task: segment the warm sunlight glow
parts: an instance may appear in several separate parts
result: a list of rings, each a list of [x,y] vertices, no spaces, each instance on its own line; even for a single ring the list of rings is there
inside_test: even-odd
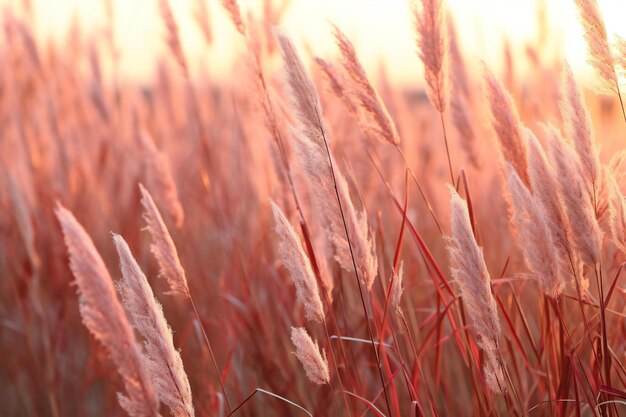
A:
[[[416,56],[413,32],[408,0],[291,0],[284,16],[282,26],[317,55],[332,56],[336,53],[332,45],[328,21],[337,24],[352,38],[364,64],[375,72],[383,62],[392,80],[407,85],[420,84],[420,63]],[[467,54],[495,63],[499,62],[503,51],[503,39],[509,39],[515,54],[523,54],[526,42],[540,36],[537,21],[541,4],[545,3],[545,17],[551,36],[549,41],[552,48],[561,50],[579,73],[588,74],[590,69],[585,65],[585,48],[573,0],[527,1],[479,0],[448,0]],[[116,36],[121,49],[123,74],[138,80],[150,74],[155,58],[165,54],[162,40],[164,36],[156,5],[157,0],[111,0],[115,10]],[[197,27],[192,20],[194,0],[172,1],[172,8],[180,26],[185,52],[200,66],[215,76],[226,78],[243,48],[218,0],[207,1],[215,41],[211,50],[207,50]],[[63,36],[74,18],[85,30],[96,31],[104,25],[104,1],[64,0],[31,0],[37,14],[39,36]],[[626,36],[626,27],[620,17],[626,16],[626,2],[619,0],[599,0],[609,33]],[[262,1],[242,0],[240,4],[244,14],[248,12],[259,13]],[[6,4],[15,4],[20,0],[1,0]]]
[[[626,82],[626,0],[0,0],[0,417],[620,417],[626,413]]]

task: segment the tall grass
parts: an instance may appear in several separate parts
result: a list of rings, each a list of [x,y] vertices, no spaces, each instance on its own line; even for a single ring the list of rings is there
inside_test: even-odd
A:
[[[2,14],[4,34],[0,64],[0,308],[0,399],[4,415],[17,416],[365,416],[617,416],[626,414],[626,285],[621,273],[626,259],[625,132],[619,80],[625,68],[624,41],[610,42],[596,1],[576,1],[601,90],[590,89],[563,58],[562,51],[546,47],[558,34],[550,32],[545,13],[537,18],[542,35],[519,50],[509,44],[502,57],[504,71],[465,54],[462,34],[454,25],[455,9],[438,0],[407,3],[406,24],[413,22],[424,74],[415,74],[415,86],[402,87],[361,63],[365,46],[332,23],[326,30],[337,46],[328,56],[317,57],[278,27],[290,4],[266,0],[259,16],[233,1],[193,2],[190,12],[207,49],[228,38],[243,51],[230,80],[218,81],[185,48],[178,18],[165,0],[152,5],[160,14],[165,55],[154,66],[154,77],[130,83],[119,70],[119,38],[114,38],[115,12],[107,1],[106,30],[91,32],[74,26],[65,41],[40,40],[29,6]],[[232,26],[234,37],[224,37],[217,18]],[[414,39],[392,47],[416,48]]]

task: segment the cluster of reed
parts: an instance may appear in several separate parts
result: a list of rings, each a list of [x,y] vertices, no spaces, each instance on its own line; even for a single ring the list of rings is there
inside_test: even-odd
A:
[[[422,0],[412,5],[418,55],[424,67],[425,94],[395,88],[383,77],[375,83],[359,60],[357,49],[340,27],[330,25],[340,59],[314,57],[309,67],[290,36],[276,28],[289,3],[264,2],[262,17],[244,14],[235,0],[221,0],[245,53],[240,83],[219,83],[185,54],[176,19],[167,0],[158,0],[169,56],[158,65],[154,82],[139,86],[126,82],[117,71],[118,49],[111,2],[105,2],[108,19],[104,35],[91,36],[73,26],[64,45],[37,43],[31,9],[4,14],[5,42],[0,85],[0,160],[5,168],[0,185],[0,257],[2,313],[0,380],[6,388],[0,394],[8,415],[86,415],[173,416],[290,415],[404,416],[489,415],[617,416],[626,412],[626,287],[621,274],[626,255],[626,213],[622,151],[626,126],[619,80],[626,69],[625,41],[609,39],[596,0],[576,0],[600,91],[584,94],[545,23],[523,59],[504,46],[504,77],[465,57],[451,14],[442,0]],[[216,41],[207,3],[197,0],[192,12],[208,48]],[[530,68],[524,78],[516,73],[516,60]],[[118,263],[120,280],[110,273]]]

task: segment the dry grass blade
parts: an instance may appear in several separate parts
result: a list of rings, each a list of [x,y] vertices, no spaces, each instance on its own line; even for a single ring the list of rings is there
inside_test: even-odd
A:
[[[241,35],[246,36],[246,25],[242,18],[241,12],[237,0],[221,0],[222,5],[229,14],[232,22],[237,30]]]
[[[556,256],[553,262],[560,265],[561,269],[560,273],[567,274],[567,270],[573,273],[572,267],[577,268],[578,260],[573,251],[571,231],[560,192],[559,180],[555,171],[538,139],[530,129],[523,128],[527,139],[529,154],[529,164],[528,169],[530,177],[532,191],[536,212],[533,217],[541,216],[545,217],[538,224],[545,222],[552,237],[546,244],[554,244],[554,248],[545,249],[545,252]],[[544,286],[544,288],[551,288],[555,291],[558,286]],[[556,281],[562,281],[561,277]]]
[[[100,6],[47,28],[46,13],[66,14],[68,1],[7,0],[13,5],[0,9],[3,39],[0,71],[0,415],[65,417],[79,415],[262,417],[292,413],[319,417],[492,416],[617,417],[626,382],[624,328],[626,245],[626,130],[616,98],[587,89],[581,77],[588,69],[604,91],[619,95],[626,79],[626,39],[614,34],[624,0],[517,1],[511,24],[502,26],[485,0],[407,0],[395,7],[387,2],[325,2],[302,0],[155,0],[134,23],[137,34],[157,32],[156,44],[126,32],[126,19],[140,11],[130,1],[102,0]],[[585,27],[579,33],[594,66],[565,60],[562,24],[579,26],[577,10]],[[55,203],[62,200],[92,234],[93,243],[73,217]],[[123,271],[110,276],[105,267],[115,267],[120,256]],[[534,34],[520,42],[520,30]]]
[[[80,296],[80,311],[84,324],[94,337],[106,347],[125,385],[126,394],[117,393],[120,404],[130,416],[136,417],[159,416],[159,401],[150,375],[148,361],[136,340],[134,332],[118,299],[112,279],[103,261],[88,235],[69,210],[58,204],[55,211],[62,228],[69,254],[70,264]]]
[[[211,45],[213,42],[213,32],[212,27],[210,21],[210,15],[206,0],[195,0],[194,3],[193,17],[199,28],[207,45]]]
[[[296,287],[297,297],[304,304],[307,319],[312,321],[323,322],[325,317],[322,303],[316,279],[308,257],[297,234],[289,222],[280,208],[272,201],[270,201],[274,217],[277,233],[281,239],[278,246],[278,250],[282,263],[289,271],[292,279]]]
[[[358,113],[358,109],[352,100],[348,86],[346,86],[342,75],[331,63],[317,57],[314,60],[324,74],[333,92],[343,103],[350,114],[357,115]]]
[[[120,266],[122,273],[122,278],[118,285],[124,307],[132,318],[134,326],[142,336],[149,362],[148,367],[150,375],[160,400],[167,405],[174,416],[183,416],[194,417],[194,412],[191,390],[187,376],[183,368],[182,360],[179,353],[174,346],[172,332],[164,316],[162,308],[154,296],[146,277],[133,257],[127,244],[121,236],[113,234],[113,238],[120,260]]]
[[[562,200],[572,232],[572,239],[573,247],[582,261],[593,266],[600,258],[602,239],[602,234],[595,215],[592,191],[586,186],[584,181],[585,175],[578,158],[571,146],[565,142],[556,129],[548,127],[547,134],[549,153],[559,181],[559,187]]]
[[[393,281],[391,291],[391,295],[390,304],[398,314],[402,315],[401,300],[402,294],[404,290],[403,284],[404,278],[404,263],[400,262],[397,272],[394,271]]]
[[[347,200],[347,187],[340,187],[339,176],[335,171],[326,128],[322,116],[321,108],[315,87],[308,76],[292,42],[286,36],[279,34],[278,38],[286,68],[287,79],[297,116],[301,125],[300,134],[296,134],[296,151],[300,157],[301,163],[312,179],[318,183],[319,187],[316,192],[323,196],[320,202],[326,201],[330,198],[337,202],[338,215],[333,215],[326,209],[326,220],[331,222],[330,227],[335,239],[345,235],[348,251],[359,289],[359,296],[366,320],[371,346],[374,352],[387,407],[390,413],[391,408],[380,358],[374,342],[374,336],[365,300],[363,285],[368,276],[364,278],[359,275],[360,269],[357,265],[357,258],[352,244],[350,230],[358,230],[361,225],[354,222],[354,216],[349,217],[346,213],[350,214],[355,213],[355,208],[343,207]],[[366,254],[368,249],[364,247],[359,249],[361,255]],[[320,172],[329,174],[325,178],[320,176]],[[324,154],[327,162],[323,164]],[[310,130],[317,126],[317,131]],[[305,153],[308,149],[312,153]],[[369,270],[368,264],[364,267]],[[323,207],[329,207],[325,203]]]
[[[189,69],[182,47],[180,40],[178,26],[175,20],[171,9],[168,0],[159,0],[159,10],[162,19],[166,27],[167,33],[167,44],[172,54],[182,71],[185,78],[189,79]]]
[[[484,261],[482,249],[478,246],[473,233],[467,205],[461,198],[453,187],[449,186],[451,194],[451,234],[447,239],[447,247],[452,266],[452,274],[459,287],[480,346],[487,354],[487,363],[485,367],[485,372],[490,388],[496,392],[503,392],[505,388],[502,366],[498,358],[498,341],[501,331],[497,310],[497,305],[491,290],[491,278]]]
[[[583,27],[585,40],[587,44],[589,55],[589,61],[600,77],[602,82],[600,87],[600,91],[615,93],[619,93],[617,77],[615,70],[615,64],[613,55],[611,51],[604,21],[596,0],[575,0],[578,10],[581,23]]]
[[[594,143],[591,119],[575,80],[570,66],[566,62],[564,71],[563,92],[563,98],[561,102],[561,111],[565,129],[565,136],[572,141],[577,154],[580,159],[583,168],[585,182],[587,182],[595,202],[597,198],[596,194],[598,190],[601,171],[598,151]]]
[[[424,65],[425,71],[425,78],[428,86],[427,90],[430,101],[439,113],[444,113],[450,101],[449,58],[449,51],[447,19],[445,0],[420,0],[421,8],[414,3],[413,10],[419,55]]]
[[[184,219],[184,211],[179,198],[175,180],[170,166],[164,153],[157,148],[151,136],[147,133],[143,132],[141,135],[141,142],[147,154],[147,168],[148,184],[153,191],[156,190],[158,196],[166,207],[168,212],[173,219],[177,228],[183,227]]]
[[[292,327],[291,332],[291,339],[296,349],[295,355],[301,363],[310,381],[316,384],[329,384],[330,379],[328,364],[325,353],[323,355],[317,343],[313,341],[305,329],[300,327],[296,328]]]
[[[475,168],[479,169],[480,165],[477,152],[475,148],[476,142],[476,135],[471,117],[468,113],[469,103],[459,96],[452,101],[450,106],[451,108],[452,120],[462,140],[461,145],[466,153],[470,162]]]
[[[150,246],[151,251],[159,263],[160,273],[167,281],[170,288],[170,294],[182,296],[186,298],[190,298],[190,294],[185,272],[180,262],[178,253],[170,234],[165,225],[160,213],[149,192],[144,188],[142,184],[139,185],[142,197],[141,202],[144,208],[144,212],[143,216],[147,223],[147,228],[152,236],[152,242]]]
[[[624,75],[619,73],[615,64],[621,65],[623,72],[626,68],[624,65],[624,45],[617,44],[621,47],[620,51],[622,56],[616,59],[614,56],[610,46],[604,21],[596,0],[575,0],[578,7],[580,21],[583,27],[584,35],[587,44],[589,56],[589,61],[600,77],[601,82],[599,84],[597,90],[602,93],[609,94],[617,94],[620,104],[624,120],[626,123],[626,111],[620,89],[620,76]]]
[[[378,263],[375,250],[375,244],[368,225],[367,216],[365,212],[358,212],[352,201],[346,179],[340,172],[335,172],[337,183],[337,188],[345,216],[347,228],[347,233],[349,234],[351,247],[341,231],[341,225],[336,221],[334,221],[333,232],[331,238],[337,250],[337,260],[346,271],[353,271],[353,264],[351,258],[350,250],[351,248],[355,257],[360,279],[363,284],[369,291],[371,289],[376,277],[378,268]]]
[[[507,164],[508,184],[509,192],[513,207],[513,217],[519,241],[525,243],[519,246],[524,256],[525,262],[529,269],[531,274],[539,283],[544,293],[552,297],[557,297],[563,289],[565,284],[561,274],[560,263],[554,260],[560,259],[556,244],[553,238],[545,209],[533,196],[526,186],[521,180],[515,169]]]
[[[284,35],[279,34],[278,38],[280,43],[287,72],[287,78],[293,104],[299,124],[299,130],[294,132],[295,150],[301,166],[315,185],[314,191],[322,201],[333,197],[335,186],[340,203],[344,208],[349,239],[344,234],[340,213],[327,206],[324,210],[330,230],[331,239],[336,249],[338,262],[348,271],[353,270],[353,262],[350,251],[354,249],[361,280],[369,290],[376,276],[377,263],[365,213],[358,213],[351,199],[345,178],[337,171],[333,173],[329,163],[325,143],[328,139],[327,128],[323,119],[321,107],[315,86],[308,76],[292,42]],[[337,183],[333,184],[333,177]],[[351,249],[349,240],[353,246]]]
[[[379,95],[370,82],[356,54],[354,47],[350,41],[338,27],[333,26],[334,36],[342,57],[342,67],[347,74],[351,82],[351,93],[354,97],[354,101],[358,103],[361,115],[362,126],[367,133],[382,141],[397,145],[400,141],[400,139],[394,123]]]
[[[144,188],[142,184],[138,184],[142,195],[141,202],[144,208],[144,212],[143,216],[147,223],[147,228],[152,236],[152,242],[150,246],[151,251],[159,263],[160,271],[160,275],[166,279],[170,288],[169,294],[180,296],[187,298],[190,302],[200,326],[201,332],[210,354],[217,377],[218,377],[227,408],[230,412],[231,408],[227,393],[222,378],[221,372],[216,360],[213,349],[206,332],[192,296],[189,289],[186,275],[179,258],[178,253],[171,236],[164,223],[159,211],[154,202],[149,192]]]
[[[471,109],[472,105],[472,98],[470,86],[471,81],[468,74],[468,69],[463,58],[455,25],[451,17],[448,15],[448,29],[450,48],[450,64],[452,71],[451,81],[453,93],[450,102],[452,121],[458,132],[461,139],[460,144],[463,149],[466,153],[470,163],[477,169],[481,168],[477,146],[477,135],[475,127],[476,120]]]
[[[527,170],[528,160],[528,151],[524,139],[522,131],[523,126],[516,109],[512,98],[495,76],[485,65],[484,72],[485,91],[488,104],[491,123],[499,140],[500,149],[506,161],[513,166],[526,186],[530,186],[530,182]]]
[[[290,96],[290,101],[296,117],[299,123],[298,127],[301,134],[313,142],[319,147],[323,147],[324,137],[327,141],[329,137],[327,127],[323,119],[320,101],[314,84],[307,73],[304,64],[298,54],[293,43],[289,37],[277,31],[277,38],[280,46],[286,73],[286,80],[289,88]]]
[[[609,228],[611,239],[622,252],[626,253],[626,200],[620,188],[615,174],[610,167],[603,167],[604,179],[603,183],[606,189],[608,203],[609,219]]]
[[[322,202],[335,200],[335,186],[333,182],[333,173],[326,148],[330,140],[325,122],[323,118],[320,101],[314,84],[308,75],[292,41],[286,35],[276,33],[285,64],[285,72],[291,105],[297,122],[295,126],[290,127],[293,148],[298,166],[305,174],[310,186],[310,191],[315,197],[324,226],[335,246],[339,262],[344,265],[350,263],[350,259],[342,249],[348,247],[340,221],[340,214],[336,204],[322,204]]]
[[[619,75],[626,78],[626,39],[616,35],[616,47],[617,51],[616,60],[617,64],[621,67],[620,70],[621,71]],[[619,82],[619,77],[618,80]]]
[[[286,398],[272,392],[259,388],[255,388],[255,390],[231,412],[228,416],[234,415],[237,411],[255,395],[259,393],[278,399],[283,402],[297,408],[301,411],[306,414],[310,417],[313,417],[313,414],[306,409],[300,405]]]
[[[13,174],[8,174],[8,180],[10,197],[15,218],[25,248],[26,248],[31,266],[35,271],[39,269],[41,261],[37,251],[34,226],[31,212],[28,201],[14,178]]]
[[[452,272],[455,280],[461,289],[461,293],[465,300],[468,312],[473,321],[476,333],[483,338],[496,341],[500,333],[500,326],[497,314],[497,308],[495,300],[491,292],[490,282],[491,278],[484,261],[482,249],[478,245],[473,234],[468,212],[467,205],[454,189],[450,187],[451,196],[451,234],[447,241],[447,247],[453,267]]]

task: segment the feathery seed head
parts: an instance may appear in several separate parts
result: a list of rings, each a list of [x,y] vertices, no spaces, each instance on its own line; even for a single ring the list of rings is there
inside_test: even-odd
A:
[[[113,233],[113,240],[120,259],[120,266],[122,277],[118,285],[124,307],[132,318],[134,326],[143,337],[148,359],[148,367],[150,375],[160,400],[167,405],[174,416],[181,416],[194,417],[194,412],[190,385],[179,353],[174,346],[172,332],[164,316],[162,307],[155,297],[146,277],[137,263],[124,239],[119,235]]]
[[[330,377],[327,358],[325,353],[321,353],[317,342],[314,342],[305,329],[301,327],[298,328],[292,327],[291,332],[291,339],[296,349],[295,355],[301,363],[309,380],[314,383],[320,385],[330,383]]]
[[[598,152],[593,139],[591,119],[587,109],[584,103],[583,98],[574,78],[570,66],[566,63],[564,68],[563,91],[563,96],[560,105],[566,136],[573,144],[582,166],[585,181],[591,190],[597,189],[599,184],[600,168],[600,162]]]
[[[177,63],[180,67],[185,78],[189,79],[189,71],[180,40],[178,26],[175,20],[169,4],[168,0],[159,0],[159,11],[167,30],[167,43],[169,48]]]
[[[242,36],[246,36],[246,25],[242,17],[240,9],[237,0],[221,0],[222,5],[229,14],[232,22],[237,30]]]
[[[352,255],[355,257],[359,277],[362,283],[369,292],[374,282],[377,274],[378,268],[374,239],[371,235],[366,213],[364,212],[358,212],[352,200],[346,179],[338,170],[335,174],[337,183],[337,189],[342,205],[347,227],[347,233],[349,233],[352,250],[351,255],[346,236],[346,232],[341,221],[337,218],[333,223],[332,228],[335,232],[330,236],[337,250],[337,259],[340,264],[346,271],[353,271]]]
[[[359,277],[369,290],[377,273],[377,263],[373,241],[370,235],[365,213],[358,213],[351,199],[347,183],[337,168],[331,171],[331,155],[328,146],[328,136],[318,96],[313,83],[306,72],[292,42],[285,35],[277,34],[285,63],[288,83],[292,98],[292,106],[295,110],[299,125],[299,129],[292,128],[292,134],[297,160],[311,182],[312,190],[320,201],[337,201],[337,194],[343,209],[347,228],[358,269]],[[338,204],[326,204],[321,207],[331,238],[336,250],[336,258],[343,268],[349,271],[353,269],[352,257]],[[335,179],[337,188],[335,192]]]
[[[366,132],[379,140],[393,144],[398,144],[400,140],[396,127],[383,102],[377,92],[371,84],[357,56],[353,45],[342,31],[337,26],[333,25],[334,36],[338,47],[342,56],[342,66],[348,77],[351,82],[351,89],[349,90],[355,101],[359,106],[362,126]]]
[[[571,230],[571,236],[574,248],[581,260],[589,265],[593,265],[599,260],[602,241],[602,233],[595,215],[593,192],[586,185],[583,169],[575,152],[555,128],[548,128],[546,136],[550,150],[550,155],[558,177],[560,193]]]
[[[148,361],[136,340],[135,334],[117,297],[112,279],[91,239],[69,210],[57,203],[55,213],[61,225],[69,255],[70,265],[79,293],[80,311],[84,324],[93,336],[106,347],[125,385],[126,395],[118,393],[118,401],[130,416],[137,417],[158,416],[159,400],[149,373]]]
[[[491,123],[499,140],[500,149],[506,161],[514,167],[525,184],[530,186],[530,182],[527,170],[528,152],[527,147],[522,132],[523,125],[516,111],[513,100],[509,94],[491,71],[484,64],[484,75],[485,91],[488,103]]]
[[[425,77],[428,87],[428,95],[431,102],[438,112],[443,113],[446,109],[450,100],[449,61],[449,48],[447,18],[445,0],[421,0],[421,8],[413,4],[419,54],[425,68]]]
[[[398,273],[394,272],[392,288],[391,289],[391,298],[390,302],[392,306],[398,314],[402,314],[401,301],[401,297],[404,290],[403,285],[404,271],[403,262],[401,262],[398,268]]]
[[[550,229],[544,207],[531,193],[519,177],[515,169],[508,165],[507,170],[509,192],[514,205],[514,221],[518,234],[518,241],[524,243],[521,247],[525,262],[530,270],[531,276],[538,281],[544,293],[552,297],[557,297],[561,292],[564,286],[559,263],[554,260],[560,259],[554,239]]]
[[[596,0],[575,0],[578,9],[580,21],[583,27],[584,35],[587,45],[589,56],[589,61],[601,78],[601,83],[598,88],[600,92],[607,93],[618,93],[619,89],[617,75],[616,75],[614,58],[609,43],[604,20],[602,16]]]
[[[603,167],[604,179],[603,183],[606,189],[609,217],[609,230],[611,238],[621,252],[626,253],[626,200],[620,188],[615,174],[610,167]]]
[[[472,230],[467,205],[453,187],[449,186],[451,194],[451,234],[447,239],[447,247],[452,266],[452,274],[461,291],[461,295],[466,305],[481,347],[490,341],[496,344],[500,333],[500,327],[495,300],[491,291],[490,283],[491,279],[484,260],[482,249],[478,246]]]
[[[170,287],[170,294],[174,295],[178,295],[189,298],[190,294],[184,270],[180,262],[176,248],[167,228],[156,205],[149,192],[144,188],[142,184],[138,184],[142,195],[141,202],[144,208],[144,212],[143,216],[147,223],[147,228],[152,236],[151,251],[159,263],[160,273],[167,281]]]
[[[338,98],[343,102],[349,112],[356,115],[358,110],[350,95],[351,94],[346,85],[341,73],[330,63],[316,56],[314,60],[324,74],[329,83],[332,90],[336,96]]]
[[[165,154],[157,148],[151,136],[145,131],[140,134],[141,143],[147,154],[147,169],[148,182],[152,190],[157,192],[157,197],[161,197],[161,200],[174,221],[177,228],[183,227],[184,219],[184,211],[181,203],[179,199],[175,180],[169,163]]]
[[[322,322],[325,316],[323,307],[316,279],[309,259],[296,232],[291,225],[280,208],[274,202],[270,200],[276,226],[276,231],[280,238],[278,248],[280,257],[283,264],[289,271],[295,286],[298,299],[302,302],[305,308],[305,314],[308,320]]]
[[[309,76],[291,38],[277,30],[276,34],[283,59],[287,84],[290,95],[291,108],[294,110],[294,115],[298,122],[297,127],[301,134],[317,145],[318,147],[323,148],[325,140],[330,146],[330,139],[324,119],[320,101],[314,84]]]

